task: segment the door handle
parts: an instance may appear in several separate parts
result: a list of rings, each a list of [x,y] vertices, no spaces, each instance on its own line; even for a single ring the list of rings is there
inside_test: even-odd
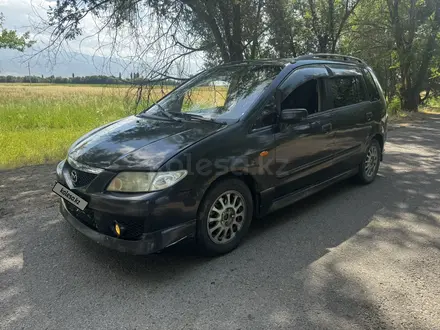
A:
[[[332,129],[332,125],[333,124],[329,123],[322,126],[322,131],[325,133],[327,133],[331,131]]]
[[[366,117],[367,121],[371,121],[373,117],[373,113],[372,112],[368,112],[367,114],[366,112]]]

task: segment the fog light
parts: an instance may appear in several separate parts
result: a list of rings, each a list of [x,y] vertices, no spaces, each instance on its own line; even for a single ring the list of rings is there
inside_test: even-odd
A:
[[[121,235],[121,229],[119,225],[119,224],[116,223],[114,228],[116,233],[118,237]]]

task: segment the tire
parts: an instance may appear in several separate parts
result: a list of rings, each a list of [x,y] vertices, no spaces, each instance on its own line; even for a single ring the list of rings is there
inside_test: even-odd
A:
[[[358,180],[363,184],[369,184],[375,180],[380,164],[380,158],[381,148],[377,140],[373,139],[370,143],[368,147],[365,155],[359,167]]]
[[[247,232],[253,216],[253,201],[251,193],[249,189],[245,183],[238,179],[232,178],[220,181],[210,188],[201,204],[198,214],[197,225],[197,243],[202,253],[206,255],[212,256],[224,254],[230,252],[238,246]]]

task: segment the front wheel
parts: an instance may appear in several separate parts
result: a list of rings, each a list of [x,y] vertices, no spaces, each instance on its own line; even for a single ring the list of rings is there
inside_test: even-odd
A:
[[[197,241],[199,246],[205,254],[212,255],[217,255],[229,252],[237,247],[249,228],[253,214],[253,203],[252,196],[249,189],[243,181],[232,178],[216,183],[208,192],[200,208],[197,221]]]
[[[377,140],[373,139],[370,144],[368,148],[365,156],[362,162],[359,166],[359,170],[358,177],[361,183],[368,184],[374,181],[378,171],[380,163],[380,155],[381,149],[379,144]]]

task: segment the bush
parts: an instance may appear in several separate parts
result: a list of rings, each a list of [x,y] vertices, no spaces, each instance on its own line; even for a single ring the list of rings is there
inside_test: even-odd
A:
[[[394,115],[399,114],[397,113],[401,111],[401,106],[400,99],[396,96],[389,101],[388,102],[388,112],[390,115]]]
[[[427,106],[431,107],[440,108],[440,97],[432,97],[428,99]]]

